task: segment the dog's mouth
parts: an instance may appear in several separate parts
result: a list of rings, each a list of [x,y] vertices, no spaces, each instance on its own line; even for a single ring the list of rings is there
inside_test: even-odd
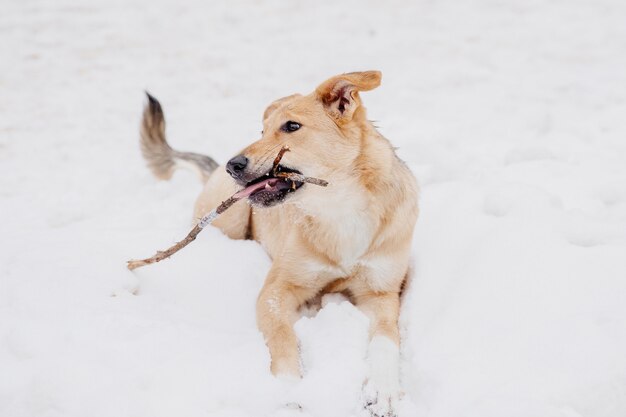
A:
[[[275,170],[273,168],[265,174],[247,183],[244,189],[234,195],[238,198],[248,198],[251,203],[262,206],[268,207],[274,205],[283,201],[288,194],[294,192],[302,186],[304,182],[294,181],[280,176],[280,173],[291,173],[302,174],[300,171],[282,166],[278,165]]]

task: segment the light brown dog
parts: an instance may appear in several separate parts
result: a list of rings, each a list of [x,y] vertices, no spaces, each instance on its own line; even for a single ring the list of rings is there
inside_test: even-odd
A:
[[[374,416],[391,416],[399,393],[399,337],[398,322],[400,293],[407,275],[412,236],[418,213],[416,180],[408,168],[396,155],[391,145],[368,120],[359,93],[380,86],[381,72],[370,71],[338,75],[325,81],[311,94],[304,96],[297,94],[276,100],[264,111],[262,137],[240,152],[221,169],[206,156],[174,151],[165,141],[165,123],[159,103],[151,96],[142,122],[142,151],[154,173],[161,178],[169,178],[176,167],[188,166],[195,169],[205,181],[205,186],[196,203],[194,219],[198,219],[238,190],[244,189],[250,204],[237,204],[212,223],[233,239],[256,239],[263,246],[273,261],[257,303],[257,321],[271,354],[271,372],[276,376],[302,377],[297,338],[292,326],[298,318],[300,308],[317,300],[325,293],[342,292],[370,318],[369,377],[364,389],[366,407]],[[330,181],[327,188],[275,178],[272,173],[273,159],[285,144],[290,148],[281,161],[279,170],[296,172]]]

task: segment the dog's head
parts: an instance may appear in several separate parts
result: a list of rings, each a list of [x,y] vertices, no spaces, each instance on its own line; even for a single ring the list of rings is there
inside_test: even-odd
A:
[[[278,171],[299,173],[308,176],[322,178],[332,182],[333,174],[350,168],[358,156],[361,148],[362,132],[367,122],[364,109],[358,92],[374,89],[380,85],[381,73],[377,71],[368,71],[344,74],[333,77],[324,82],[311,94],[304,96],[296,94],[282,98],[270,104],[264,113],[262,137],[233,158],[227,164],[226,169],[239,185],[245,187],[250,200],[254,205],[271,206],[285,200],[288,195],[297,195],[304,192],[302,183],[274,177],[273,172],[273,161],[281,149],[286,146],[291,150],[284,155],[278,167]]]

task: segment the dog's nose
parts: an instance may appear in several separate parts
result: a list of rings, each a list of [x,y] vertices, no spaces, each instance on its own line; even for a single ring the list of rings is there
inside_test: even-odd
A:
[[[235,179],[239,179],[242,177],[244,170],[248,164],[249,161],[248,158],[243,155],[239,155],[229,160],[226,166],[226,171]]]

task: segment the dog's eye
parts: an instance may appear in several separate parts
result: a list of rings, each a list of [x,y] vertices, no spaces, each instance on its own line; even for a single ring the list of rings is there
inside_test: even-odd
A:
[[[286,132],[293,132],[298,130],[302,126],[298,123],[293,121],[288,121],[283,125],[281,129]]]

